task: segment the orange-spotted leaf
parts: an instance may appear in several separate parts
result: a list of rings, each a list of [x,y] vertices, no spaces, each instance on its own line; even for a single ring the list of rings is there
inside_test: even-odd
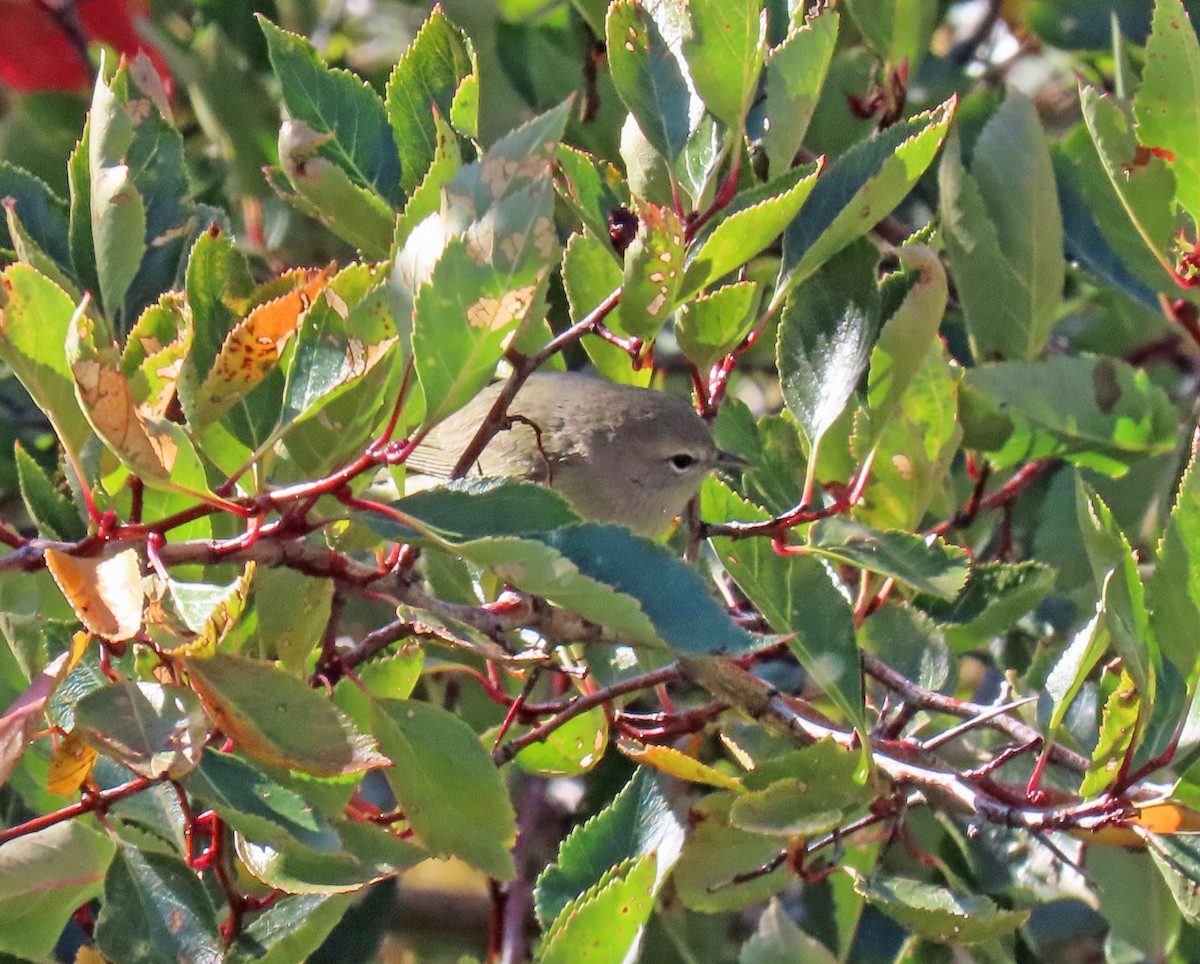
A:
[[[255,388],[279,361],[287,344],[296,333],[307,310],[326,287],[330,276],[329,268],[302,277],[304,284],[273,299],[257,305],[228,334],[201,389],[195,420],[202,423],[217,419],[235,403]]]
[[[51,793],[62,795],[72,795],[79,791],[89,778],[98,754],[96,750],[88,744],[80,732],[75,729],[59,742],[51,759],[46,790]]]
[[[738,791],[743,789],[741,781],[737,778],[717,770],[670,746],[646,744],[631,740],[622,740],[616,745],[623,754],[635,762],[649,766],[678,779]]]
[[[46,549],[44,555],[48,569],[70,605],[88,631],[114,642],[128,640],[137,633],[141,625],[144,598],[140,558],[136,549],[129,548],[88,558],[73,557],[55,549]]]
[[[638,209],[639,226],[636,236],[625,253],[624,286],[618,312],[622,330],[648,341],[657,335],[674,310],[683,275],[684,232],[678,215],[670,208],[644,203]]]

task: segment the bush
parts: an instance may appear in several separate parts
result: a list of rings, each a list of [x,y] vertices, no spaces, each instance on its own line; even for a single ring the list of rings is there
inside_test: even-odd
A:
[[[406,951],[425,959],[698,961],[1055,960],[1080,943],[1118,959],[1191,960],[1200,944],[1196,691],[1200,672],[1200,475],[1193,466],[1198,441],[1200,46],[1182,0],[1104,5],[1052,0],[1019,5],[741,0],[448,3],[431,11],[380,3],[342,21],[331,6],[238,2],[165,3],[100,60],[81,135],[74,94],[44,89],[12,97],[2,124],[0,350],[6,441],[0,656],[0,952],[23,959],[343,961]],[[491,438],[532,421],[505,413],[535,370],[570,368],[686,396],[743,468],[709,476],[672,533],[656,540],[595,518],[531,480],[475,478],[470,465]],[[454,480],[415,492],[405,466],[427,434],[499,376],[503,384]],[[40,28],[46,56],[88,55],[71,3]],[[37,72],[10,41],[0,73],[21,87],[72,88],[76,71]],[[455,914],[420,898],[429,885],[453,893]]]

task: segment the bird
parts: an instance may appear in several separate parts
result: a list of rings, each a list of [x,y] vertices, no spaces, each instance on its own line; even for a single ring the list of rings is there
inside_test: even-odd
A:
[[[583,518],[618,523],[639,534],[656,538],[670,529],[710,472],[745,467],[746,461],[717,447],[709,426],[684,399],[664,392],[615,383],[575,372],[535,372],[522,385],[508,409],[507,425],[489,442],[467,475],[517,478],[546,485],[563,495]],[[447,479],[499,396],[503,383],[494,383],[433,429],[407,460],[408,467],[428,476]]]

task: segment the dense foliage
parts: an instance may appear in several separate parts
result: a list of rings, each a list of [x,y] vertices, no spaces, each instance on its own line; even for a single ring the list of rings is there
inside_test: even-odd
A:
[[[11,96],[0,124],[0,330],[3,511],[0,544],[0,951],[10,960],[346,961],[414,951],[420,959],[729,961],[1056,960],[1090,949],[1116,960],[1200,958],[1200,725],[1200,473],[1194,466],[1200,405],[1200,45],[1184,0],[953,2],[946,0],[590,0],[339,4],[163,0],[113,54],[98,47],[90,100],[65,91],[90,52],[69,2],[37,30],[50,58],[58,28],[78,62],[47,77],[24,50],[0,49],[5,76],[35,91]],[[535,369],[568,367],[689,396],[745,470],[711,478],[673,534],[657,542],[579,515],[553,491],[522,481],[467,478],[406,495],[405,463],[423,434],[499,376],[500,402],[479,425],[475,451],[506,425],[504,408]]]

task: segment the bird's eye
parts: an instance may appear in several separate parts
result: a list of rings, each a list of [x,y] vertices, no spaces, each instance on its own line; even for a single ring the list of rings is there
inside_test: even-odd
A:
[[[668,460],[673,469],[678,472],[683,472],[694,465],[697,461],[696,457],[687,453],[680,453],[673,456]]]

